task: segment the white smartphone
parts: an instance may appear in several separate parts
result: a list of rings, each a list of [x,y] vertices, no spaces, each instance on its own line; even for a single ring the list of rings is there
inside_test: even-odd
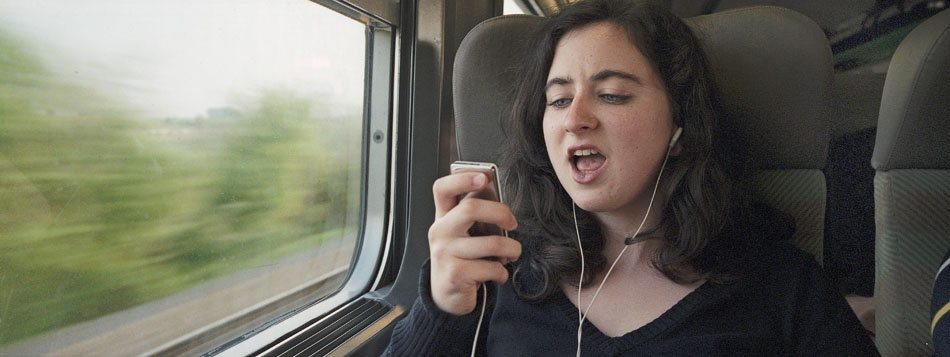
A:
[[[501,187],[499,183],[497,165],[486,162],[456,161],[450,165],[451,173],[464,172],[479,172],[483,173],[487,176],[489,181],[485,188],[479,191],[469,193],[464,197],[471,197],[488,200],[496,201],[504,203]],[[508,236],[508,232],[499,228],[493,224],[485,224],[477,221],[469,231],[472,236],[497,235]]]

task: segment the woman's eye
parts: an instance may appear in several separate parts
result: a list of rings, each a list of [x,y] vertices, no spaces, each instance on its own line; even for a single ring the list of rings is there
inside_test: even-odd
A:
[[[557,108],[563,108],[567,107],[570,103],[572,99],[566,98],[560,98],[562,99],[557,99],[548,104],[551,106]]]
[[[610,94],[602,94],[601,97],[605,102],[612,104],[620,104],[625,102],[631,97],[627,96],[618,95]]]

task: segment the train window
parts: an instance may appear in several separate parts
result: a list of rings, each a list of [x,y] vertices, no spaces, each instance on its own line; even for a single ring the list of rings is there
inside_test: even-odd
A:
[[[364,110],[369,25],[307,0],[215,0],[207,1],[85,0],[39,1],[17,0],[0,2],[0,354],[131,355],[189,351],[196,345],[216,346],[300,306],[336,291],[347,275],[361,231],[366,153]]]
[[[505,15],[514,14],[523,14],[528,13],[523,7],[523,2],[518,0],[504,0],[503,7],[503,12]]]
[[[916,2],[879,2],[859,15],[832,28],[827,30],[834,55],[835,69],[842,72],[864,66],[870,66],[874,71],[885,72],[889,60],[903,39],[918,25],[930,17],[946,9],[948,4],[944,1],[918,1]]]

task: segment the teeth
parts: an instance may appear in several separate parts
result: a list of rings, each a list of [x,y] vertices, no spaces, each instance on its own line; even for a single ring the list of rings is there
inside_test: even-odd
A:
[[[585,149],[583,150],[579,150],[575,151],[574,156],[586,156],[596,154],[599,152],[593,149]]]

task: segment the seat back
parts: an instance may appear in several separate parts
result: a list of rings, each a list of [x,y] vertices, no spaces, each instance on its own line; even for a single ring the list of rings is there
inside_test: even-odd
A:
[[[885,82],[872,162],[876,171],[874,181],[876,243],[875,252],[876,266],[875,270],[876,342],[883,355],[904,356],[931,355],[933,351],[930,329],[929,311],[933,280],[942,256],[950,246],[950,105],[946,102],[950,95],[950,11],[945,10],[922,23],[903,40],[892,57]]]
[[[727,119],[737,121],[738,133],[750,146],[752,166],[755,171],[755,188],[759,196],[768,204],[791,215],[795,219],[796,231],[792,238],[795,244],[814,255],[818,261],[822,262],[826,187],[825,178],[822,172],[827,156],[830,126],[825,117],[832,80],[833,67],[831,52],[826,37],[818,25],[800,13],[778,7],[759,6],[737,9],[686,19],[703,44],[720,88]]]
[[[827,156],[829,126],[823,118],[832,75],[831,53],[825,35],[818,26],[801,14],[783,8],[764,6],[732,10],[685,20],[703,45],[720,88],[727,120],[737,121],[738,133],[750,146],[758,190],[770,205],[791,214],[796,220],[795,242],[821,261],[825,203],[825,181],[821,171]],[[499,121],[510,107],[518,76],[513,67],[527,44],[527,37],[542,19],[538,17],[515,15],[490,19],[475,27],[463,40],[456,58],[453,82],[456,128],[459,156],[463,160],[495,161],[503,137]]]

